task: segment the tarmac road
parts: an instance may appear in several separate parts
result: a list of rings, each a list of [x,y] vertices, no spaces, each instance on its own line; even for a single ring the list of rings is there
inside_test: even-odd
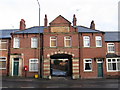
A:
[[[27,78],[28,79],[24,78],[3,78],[2,81],[2,88],[119,88],[120,90],[120,84],[118,79],[85,79],[73,80],[68,78],[60,77],[56,77],[52,78],[52,80],[35,79]]]

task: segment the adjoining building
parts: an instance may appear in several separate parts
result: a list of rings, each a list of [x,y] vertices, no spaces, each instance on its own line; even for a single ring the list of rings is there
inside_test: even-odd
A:
[[[95,78],[104,77],[104,78],[112,76],[119,76],[120,68],[120,40],[118,37],[119,32],[105,32],[98,30],[95,29],[95,25],[94,21],[91,22],[90,27],[90,28],[82,26],[77,26],[77,19],[75,15],[73,15],[73,23],[72,23],[60,15],[53,20],[53,21],[48,24],[47,15],[45,15],[44,22],[44,26],[27,28],[26,30],[25,25],[25,20],[21,19],[20,24],[20,29],[18,30],[1,30],[2,33],[0,38],[0,50],[2,53],[2,55],[0,55],[0,63],[1,67],[0,72],[2,72],[5,77],[6,75],[13,76],[20,76],[35,77],[33,76],[37,74],[42,78],[50,78],[55,76],[59,76],[70,77],[74,79],[83,78]]]

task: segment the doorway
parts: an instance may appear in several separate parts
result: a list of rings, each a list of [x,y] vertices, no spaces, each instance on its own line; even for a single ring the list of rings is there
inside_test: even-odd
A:
[[[19,74],[19,58],[14,58],[13,61],[13,76],[18,76]]]
[[[61,77],[65,77],[72,76],[72,60],[70,55],[64,54],[57,54],[52,56],[51,55],[50,66],[50,72],[51,76]]]
[[[98,77],[103,77],[103,59],[102,61],[101,59],[97,61],[98,69]]]

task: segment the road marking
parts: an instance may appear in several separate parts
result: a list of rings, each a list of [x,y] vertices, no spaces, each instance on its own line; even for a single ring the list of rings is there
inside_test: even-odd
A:
[[[0,87],[1,88],[9,88],[7,87]]]
[[[34,87],[19,87],[22,88],[36,88]]]

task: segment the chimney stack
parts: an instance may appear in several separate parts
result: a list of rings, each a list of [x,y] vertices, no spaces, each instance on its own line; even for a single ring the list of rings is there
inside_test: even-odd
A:
[[[47,15],[45,14],[44,22],[44,26],[47,27],[48,20],[47,19]]]
[[[73,18],[73,26],[76,26],[77,19],[74,13]]]
[[[20,24],[20,30],[25,30],[26,26],[25,21],[24,19],[21,19]]]
[[[93,20],[92,21],[90,27],[90,29],[94,29],[95,31],[95,24]]]

